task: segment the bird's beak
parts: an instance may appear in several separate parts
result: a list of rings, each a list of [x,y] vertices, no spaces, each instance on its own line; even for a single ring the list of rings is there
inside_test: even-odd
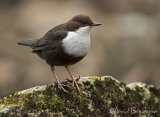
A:
[[[103,24],[97,23],[93,23],[92,26],[99,26]]]

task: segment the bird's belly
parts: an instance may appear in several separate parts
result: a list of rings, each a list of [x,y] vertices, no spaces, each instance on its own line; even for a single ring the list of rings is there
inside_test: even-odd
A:
[[[71,65],[76,63],[80,61],[80,60],[84,58],[84,56],[76,57],[64,54],[64,55],[57,56],[56,61],[54,61],[54,65],[59,66]]]
[[[66,54],[62,48],[58,48],[58,49],[49,50],[42,53],[41,52],[41,56],[43,56],[42,58],[50,65],[55,66],[53,65],[57,66],[60,66],[71,65],[76,63],[80,61],[80,60],[86,55],[77,57]]]

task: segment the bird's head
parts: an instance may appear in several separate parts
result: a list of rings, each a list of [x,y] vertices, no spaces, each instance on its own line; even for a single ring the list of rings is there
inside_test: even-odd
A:
[[[96,26],[100,26],[102,24],[98,23],[94,23],[90,17],[86,15],[82,14],[74,16],[71,20],[68,21],[71,22],[77,26],[73,27],[76,29],[74,30],[82,29],[84,31],[89,31],[90,33],[91,28]]]
[[[102,24],[98,23],[94,23],[90,17],[86,15],[80,14],[81,15],[77,15],[73,17],[70,21],[76,22],[80,24],[81,27],[90,26],[91,27],[95,26],[99,26]]]

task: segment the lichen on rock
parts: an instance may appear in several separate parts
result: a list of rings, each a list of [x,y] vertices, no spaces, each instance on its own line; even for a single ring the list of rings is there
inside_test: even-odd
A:
[[[86,116],[93,117],[91,116],[98,117],[128,117],[132,116],[139,117],[143,116],[158,117],[160,116],[160,92],[155,86],[151,85],[147,85],[143,83],[134,83],[126,85],[126,84],[119,81],[110,76],[98,77],[94,76],[92,77],[84,77],[80,78],[78,82],[81,89],[82,90],[78,93],[76,89],[71,82],[67,81],[61,82],[65,85],[65,89],[69,92],[66,93],[59,89],[57,85],[48,85],[35,87],[22,91],[17,92],[11,95],[4,97],[0,99],[0,116],[14,116],[19,117],[23,116],[32,117],[58,117],[69,116],[73,117],[82,116],[82,117]]]

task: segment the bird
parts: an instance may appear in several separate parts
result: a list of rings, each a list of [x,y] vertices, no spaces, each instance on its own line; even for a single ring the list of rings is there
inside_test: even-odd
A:
[[[90,47],[90,34],[92,27],[98,26],[102,25],[100,23],[96,23],[92,21],[92,20],[88,15],[82,14],[78,14],[65,23],[56,26],[49,30],[42,38],[38,39],[24,39],[17,42],[20,45],[28,46],[32,48],[32,52],[38,55],[41,59],[45,60],[48,65],[50,66],[59,88],[63,90],[64,92],[68,92],[66,90],[60,82],[57,75],[55,71],[55,66],[64,66],[69,74],[73,83],[78,91],[80,90],[80,89],[77,82],[71,73],[68,67],[69,66],[74,64],[78,62],[84,58],[87,54]]]

